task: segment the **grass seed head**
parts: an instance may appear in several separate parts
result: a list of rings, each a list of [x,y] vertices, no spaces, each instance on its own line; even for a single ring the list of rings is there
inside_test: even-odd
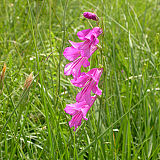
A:
[[[28,89],[31,84],[33,80],[33,74],[31,73],[26,79],[25,83],[24,84],[24,89]]]
[[[2,92],[4,83],[4,80],[6,68],[6,64],[4,64],[0,77],[0,94]]]

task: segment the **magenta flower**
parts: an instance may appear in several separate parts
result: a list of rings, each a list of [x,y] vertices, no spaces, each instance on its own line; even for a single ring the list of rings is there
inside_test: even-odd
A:
[[[82,57],[86,57],[88,58],[97,50],[97,46],[94,45],[90,43],[89,39],[88,41],[77,43],[70,41],[71,44],[73,44],[73,46],[65,48],[64,52],[63,53],[64,57],[70,61],[73,61],[80,56]]]
[[[88,67],[90,64],[87,57],[81,57],[72,62],[66,65],[64,69],[64,74],[67,75],[71,75],[72,74],[74,78],[74,79],[78,79],[76,78],[79,77],[81,73],[81,68],[82,64],[84,67]]]
[[[77,35],[78,36],[80,40],[85,41],[83,42],[77,42],[79,43],[75,42],[69,41],[73,47],[81,52],[81,56],[84,57],[90,58],[91,55],[97,50],[97,46],[96,46],[99,42],[98,38],[97,37],[103,32],[101,28],[97,27],[93,28],[91,31],[91,29],[83,30],[78,32]]]
[[[65,109],[63,110],[67,113],[71,115],[72,115],[72,118],[70,122],[69,120],[69,124],[70,128],[74,126],[75,127],[74,131],[76,131],[77,127],[81,125],[82,118],[87,121],[88,119],[87,120],[86,115],[89,110],[93,104],[96,99],[96,96],[94,96],[93,98],[92,96],[92,101],[91,105],[86,104],[86,102],[84,101],[79,103],[77,102],[73,104],[70,104],[66,105]]]
[[[78,43],[70,41],[68,42],[70,42],[72,46],[70,47],[65,48],[64,52],[63,53],[64,57],[69,60],[74,62],[72,62],[70,63],[65,66],[64,73],[66,75],[70,75],[72,74],[74,78],[77,78],[80,74],[81,73],[80,70],[82,65],[85,67],[87,67],[91,64],[88,62],[88,58],[97,50],[97,46],[96,46],[99,42],[98,38],[97,37],[102,33],[102,29],[98,27],[96,27],[91,30],[91,29],[84,30],[77,33],[79,34],[77,34],[80,40],[84,40],[84,42],[80,42]],[[79,58],[76,60],[74,59]],[[79,57],[80,56],[82,57]]]
[[[97,21],[98,21],[99,18],[98,18],[96,14],[89,12],[84,12],[83,15],[85,18],[90,19]]]
[[[102,92],[99,88],[98,86],[99,80],[103,71],[103,68],[97,69],[99,68],[95,68],[91,69],[88,73],[81,73],[80,75],[77,79],[73,79],[72,78],[71,83],[74,85],[78,87],[85,87],[77,94],[76,99],[77,102],[80,102],[85,100],[88,103],[86,104],[90,104],[92,101],[91,94],[91,90],[94,94],[99,95],[103,94],[102,93]]]
[[[75,49],[79,50],[81,54],[82,58],[83,57],[91,58],[89,57],[97,50],[97,46],[95,45],[98,44],[93,42],[92,40],[92,42],[89,40],[85,40],[87,41],[77,43],[75,42],[69,41]]]
[[[79,39],[83,41],[89,39],[87,40],[92,40],[94,38],[98,38],[100,34],[101,35],[103,32],[103,30],[102,29],[98,27],[94,27],[92,30],[90,29],[83,30],[78,32],[77,35]]]
[[[65,48],[65,49],[63,53],[64,57],[70,61],[74,61],[76,59],[80,56],[81,56],[81,51],[73,47],[69,47]]]

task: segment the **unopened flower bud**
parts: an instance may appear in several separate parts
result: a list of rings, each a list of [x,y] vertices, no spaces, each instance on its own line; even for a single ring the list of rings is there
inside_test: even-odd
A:
[[[93,21],[98,21],[99,19],[97,15],[93,13],[89,12],[84,12],[83,15],[85,18],[95,20]]]

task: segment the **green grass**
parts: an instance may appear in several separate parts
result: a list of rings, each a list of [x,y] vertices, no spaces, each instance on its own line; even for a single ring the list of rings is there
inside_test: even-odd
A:
[[[160,159],[160,71],[160,2],[156,0],[87,0],[28,0],[24,1],[4,0],[0,0],[0,64],[1,70],[5,62],[7,66],[3,91],[0,95],[0,159],[85,159],[89,160],[96,159],[136,160],[139,159],[156,160]],[[86,11],[95,11],[100,18],[100,25],[103,29],[103,35],[99,37],[99,50],[94,53],[90,60],[91,65],[85,71],[95,67],[104,66],[104,71],[100,80],[99,87],[103,90],[103,94],[96,101],[87,115],[88,121],[83,121],[81,126],[74,133],[72,128],[70,129],[68,123],[72,117],[64,112],[66,104],[75,103],[75,97],[79,90],[70,83],[71,76],[64,76],[64,67],[68,62],[63,56],[63,51],[65,47],[70,46],[68,40],[79,41],[76,35],[77,32],[84,29],[90,28],[88,21],[82,17],[82,13]],[[34,78],[33,82],[28,90],[22,90],[26,77],[33,71]],[[95,26],[94,22],[90,23]],[[46,59],[50,54],[50,58]]]

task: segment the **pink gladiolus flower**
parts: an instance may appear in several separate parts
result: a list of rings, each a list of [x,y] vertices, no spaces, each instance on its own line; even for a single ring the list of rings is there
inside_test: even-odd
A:
[[[70,41],[68,42],[70,42],[72,46],[70,47],[65,48],[64,52],[63,53],[64,57],[69,60],[73,62],[66,65],[65,67],[64,74],[66,75],[70,75],[72,74],[74,78],[77,78],[80,74],[80,70],[82,65],[85,67],[87,67],[91,64],[88,62],[88,58],[97,50],[97,46],[96,46],[99,42],[98,38],[97,37],[102,33],[102,29],[98,27],[96,27],[91,30],[91,29],[84,30],[79,32],[78,32],[77,36],[78,34],[79,39],[84,40],[84,42],[80,42],[78,43]],[[81,56],[80,58],[77,57]],[[78,58],[77,60],[74,59]]]
[[[83,15],[85,18],[90,19],[97,21],[98,21],[98,18],[96,14],[89,12],[84,12]]]
[[[90,29],[79,31],[77,34],[80,40],[82,40],[85,42],[80,42],[76,43],[76,42],[69,41],[74,48],[80,51],[81,51],[81,56],[84,57],[90,58],[91,55],[97,50],[97,46],[96,46],[99,42],[98,38],[97,37],[103,32],[101,28],[97,27],[93,28],[92,30]]]
[[[69,60],[73,59],[70,57],[74,57],[75,58],[81,54],[81,56],[85,57],[85,56],[89,58],[92,54],[96,51],[97,47],[96,45],[99,43],[98,36],[103,32],[101,28],[97,27],[94,27],[92,30],[90,29],[83,30],[78,32],[77,35],[78,36],[80,40],[85,41],[83,42],[77,42],[79,43],[75,42],[69,41],[71,43],[72,47],[67,47],[64,52],[65,53],[63,53],[65,57]]]
[[[97,50],[97,46],[94,45],[89,42],[89,39],[88,41],[77,43],[70,41],[71,44],[73,44],[73,46],[65,48],[64,52],[63,53],[64,57],[70,61],[73,61],[80,56],[82,57],[86,57],[88,58]],[[76,48],[75,46],[76,46],[78,45],[80,46]]]
[[[80,102],[85,100],[88,103],[86,104],[90,104],[92,100],[91,95],[91,90],[94,94],[99,95],[103,94],[102,93],[102,92],[99,88],[98,86],[99,80],[103,71],[103,68],[97,69],[99,68],[95,68],[91,69],[88,73],[81,73],[81,74],[77,79],[73,79],[72,78],[71,83],[74,85],[78,87],[85,87],[77,94],[76,99],[77,102]]]
[[[75,42],[69,41],[72,45],[72,46],[81,52],[81,56],[84,57],[90,58],[91,55],[97,50],[97,46],[90,41],[91,40],[85,40],[87,41],[77,43]]]
[[[69,120],[69,124],[70,128],[74,126],[75,127],[74,131],[76,131],[77,127],[81,125],[82,118],[87,121],[88,119],[87,120],[86,115],[89,110],[93,104],[96,99],[96,96],[95,96],[93,97],[92,98],[92,103],[90,105],[86,104],[86,102],[84,101],[79,103],[77,102],[73,104],[70,104],[66,105],[65,109],[63,110],[67,113],[71,115],[72,115],[72,118],[70,122]]]
[[[64,74],[67,75],[71,75],[72,74],[74,78],[74,79],[78,79],[76,78],[79,77],[81,73],[81,69],[80,71],[82,64],[84,67],[88,67],[90,64],[87,57],[81,57],[72,62],[66,65],[64,70]]]

